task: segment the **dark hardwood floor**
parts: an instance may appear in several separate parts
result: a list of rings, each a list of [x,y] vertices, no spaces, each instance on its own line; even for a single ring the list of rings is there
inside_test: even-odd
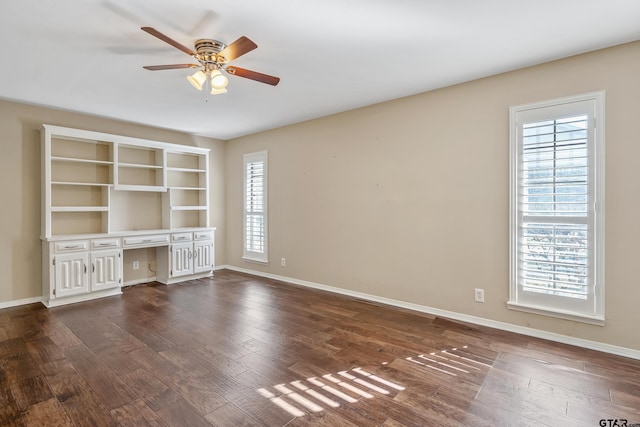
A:
[[[175,425],[180,426],[436,426],[613,426],[612,420],[640,423],[640,361],[619,357],[417,313],[223,270],[214,277],[168,286],[152,284],[127,288],[121,296],[50,309],[37,304],[0,310],[0,425],[109,426]]]

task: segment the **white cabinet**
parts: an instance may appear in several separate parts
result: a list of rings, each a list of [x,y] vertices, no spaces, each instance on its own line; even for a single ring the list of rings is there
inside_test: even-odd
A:
[[[193,261],[193,272],[198,273],[210,271],[213,269],[214,263],[214,246],[212,240],[205,241],[198,241],[194,242],[193,247],[193,252],[194,256]]]
[[[120,287],[121,283],[121,253],[120,249],[91,252],[91,266],[92,270],[91,291],[96,291]]]
[[[116,295],[121,293],[120,287],[122,282],[122,252],[119,238],[104,239],[63,241],[50,242],[43,245],[43,289],[43,303],[49,307],[104,296]]]
[[[67,253],[56,256],[54,264],[54,294],[56,298],[61,298],[81,294],[88,292],[88,252],[80,252],[76,253]]]
[[[171,233],[169,246],[157,248],[156,256],[157,262],[157,281],[166,284],[171,284],[186,280],[205,277],[212,274],[214,267],[214,228],[199,228],[187,232]]]
[[[189,241],[184,243],[176,243],[172,245],[171,250],[172,263],[171,266],[171,277],[177,277],[193,274],[193,254],[192,250],[193,244]]]

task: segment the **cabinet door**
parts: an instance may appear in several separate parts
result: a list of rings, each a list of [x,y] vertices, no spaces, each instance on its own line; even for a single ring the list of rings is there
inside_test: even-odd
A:
[[[121,278],[121,253],[119,249],[113,250],[91,252],[91,265],[92,271],[91,290],[96,291],[118,287],[120,286]]]
[[[190,242],[185,243],[173,244],[171,249],[172,257],[172,269],[171,276],[176,277],[191,274],[193,273],[193,266],[192,262],[193,258],[192,251],[193,244]]]
[[[194,262],[193,273],[200,273],[210,271],[213,269],[213,241],[199,241],[194,243]]]
[[[87,266],[89,257],[87,252],[64,254],[55,256],[55,294],[57,298],[84,293],[88,293],[88,277]]]

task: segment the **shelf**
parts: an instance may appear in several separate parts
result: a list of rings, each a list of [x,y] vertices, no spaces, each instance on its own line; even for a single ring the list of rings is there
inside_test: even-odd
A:
[[[113,165],[113,162],[111,161],[95,160],[78,158],[60,157],[57,156],[55,157],[52,156],[51,159],[52,161],[65,162],[69,162],[84,163],[102,165]]]
[[[126,191],[149,192],[166,192],[167,188],[162,186],[148,185],[124,184],[120,184],[114,187],[118,191]]]
[[[191,169],[187,170],[187,171],[175,169],[167,169],[167,183],[168,187],[180,187],[201,188],[206,186],[206,173],[201,173]]]
[[[206,162],[206,156],[201,154],[187,153],[183,151],[179,152],[167,150],[167,166],[172,169],[176,170],[191,171],[197,170],[202,171],[206,171],[207,167]]]
[[[51,235],[66,235],[91,234],[108,233],[108,211],[66,211],[54,212],[52,209],[51,216],[52,214]]]
[[[113,156],[112,143],[105,141],[87,139],[56,135],[51,135],[51,160],[62,161],[83,161],[98,164],[112,164]]]
[[[203,191],[207,190],[207,188],[201,187],[179,187],[174,186],[170,187],[167,187],[168,189],[173,190],[192,191]]]
[[[171,206],[171,210],[174,211],[189,211],[206,210],[208,206]]]
[[[138,163],[126,163],[120,162],[116,165],[118,165],[118,167],[127,168],[149,169],[161,169],[164,168],[160,165],[136,164]]]
[[[195,227],[202,227],[206,226],[207,216],[207,210],[171,210],[171,229],[175,229]]]
[[[63,181],[53,181],[52,180],[51,185],[72,186],[88,186],[105,187],[109,187],[113,185],[114,184],[96,183],[75,182]]]
[[[207,170],[201,169],[186,168],[172,167],[166,167],[167,171],[183,172],[196,173],[205,173],[206,171]]]
[[[165,178],[164,170],[161,166],[137,164],[131,164],[119,164],[116,175],[117,176],[115,190],[138,191],[166,191]]]
[[[53,206],[51,208],[51,212],[106,212],[110,209],[106,206]]]

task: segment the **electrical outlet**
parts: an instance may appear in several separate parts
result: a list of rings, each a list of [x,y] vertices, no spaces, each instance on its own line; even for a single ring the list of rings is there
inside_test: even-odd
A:
[[[282,267],[286,267],[286,260],[283,256],[283,258],[281,258],[281,265]]]
[[[133,264],[133,270],[138,270],[140,266],[139,261],[134,261]]]
[[[484,289],[475,288],[475,301],[478,302],[484,303],[485,301],[484,293]]]

